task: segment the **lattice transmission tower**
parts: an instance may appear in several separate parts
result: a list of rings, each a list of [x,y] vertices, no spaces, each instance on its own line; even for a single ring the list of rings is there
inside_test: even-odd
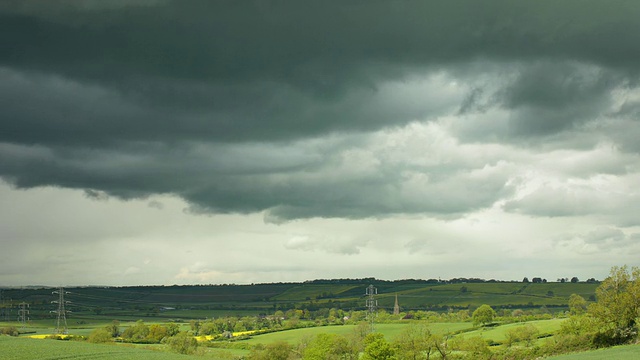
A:
[[[18,320],[21,324],[21,328],[23,331],[26,327],[27,321],[29,321],[29,309],[30,305],[25,302],[23,302],[19,304],[18,316]]]
[[[60,287],[57,291],[53,291],[52,294],[58,294],[58,301],[52,301],[52,303],[57,303],[59,308],[55,311],[51,311],[57,314],[56,329],[56,334],[67,334],[68,330],[67,325],[66,315],[69,311],[65,309],[65,305],[71,302],[64,300],[65,294],[69,294],[69,292],[65,292],[63,287]]]
[[[374,333],[375,329],[374,325],[378,303],[375,297],[377,294],[377,288],[370,284],[366,290],[367,301],[366,299],[366,306],[368,310],[367,317],[370,327],[370,331]]]

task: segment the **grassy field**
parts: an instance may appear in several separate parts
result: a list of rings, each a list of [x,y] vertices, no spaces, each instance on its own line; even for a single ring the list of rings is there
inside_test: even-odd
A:
[[[24,334],[24,336],[37,335],[52,335],[55,331],[55,322],[39,320],[40,321],[32,321],[26,328],[21,329],[19,324],[15,322],[0,322],[0,327],[8,327],[13,326],[21,330]],[[97,328],[101,328],[111,323],[111,321],[99,320],[94,320],[83,324],[74,324],[73,322],[69,322],[68,333],[72,335],[88,336],[91,332]],[[124,321],[119,323],[121,330],[123,330],[130,326],[135,325],[136,321]],[[180,326],[180,330],[190,330],[190,325],[185,322],[183,323],[178,323]],[[158,321],[145,321],[145,324],[149,325],[154,324],[163,324],[166,322]]]
[[[244,342],[251,345],[272,343],[279,341],[284,341],[293,344],[299,343],[302,339],[311,337],[318,334],[325,333],[329,334],[346,335],[353,333],[356,329],[356,325],[345,325],[343,326],[332,326],[305,328],[282,331],[254,336]],[[432,332],[442,334],[455,332],[472,328],[472,324],[468,322],[460,322],[458,323],[430,323],[429,328]],[[402,333],[410,323],[389,323],[387,324],[376,324],[375,328],[377,332],[382,333],[387,339],[392,340]],[[410,324],[415,324],[418,322],[414,322]]]
[[[531,324],[537,328],[539,332],[539,336],[551,335],[559,330],[562,322],[565,319],[552,319],[548,320],[543,320],[531,321],[524,323],[515,323],[502,325],[494,327],[480,329],[464,333],[459,336],[470,337],[479,336],[487,340],[491,340],[495,342],[502,342],[506,339],[506,335],[509,330],[516,328],[525,324]]]
[[[640,359],[640,345],[630,345],[626,346],[619,346],[611,348],[591,351],[573,354],[564,355],[549,357],[548,360],[608,360],[612,359],[619,360],[635,360]]]
[[[138,344],[94,344],[76,341],[41,340],[28,338],[29,333],[17,338],[0,335],[0,359],[8,360],[43,359],[47,360],[68,359],[106,359],[111,358],[126,359],[157,359],[161,360],[184,359],[218,359],[246,355],[250,352],[244,347],[226,349],[200,347],[198,355],[189,356],[170,353],[165,345],[157,344],[150,345]],[[475,329],[471,322],[437,323],[428,323],[429,330],[437,334],[458,333],[456,336],[469,337],[480,336],[485,339],[500,343],[506,339],[506,335],[509,330],[529,323],[539,329],[539,336],[551,335],[559,329],[563,319],[551,319],[501,325],[489,328]],[[237,344],[245,344],[250,347],[260,344],[264,345],[280,341],[284,341],[294,345],[321,333],[348,335],[356,331],[356,325],[344,325],[340,326],[329,326],[295,329],[253,336],[246,340],[240,340]],[[549,360],[565,360],[636,359],[640,358],[640,344],[559,356],[550,357]],[[418,324],[418,321],[376,324],[376,331],[383,334],[390,342],[398,337],[410,324]],[[96,326],[103,326],[104,323],[97,322],[83,329],[74,329],[73,335],[86,335]],[[52,327],[30,329],[39,334],[51,333]],[[133,323],[122,323],[125,328]],[[188,328],[188,324],[181,324],[184,329]]]
[[[37,359],[46,360],[69,359],[110,359],[133,360],[171,360],[202,359],[204,356],[188,356],[158,351],[144,349],[140,347],[110,344],[110,345],[95,344],[73,341],[41,340],[26,338],[19,338],[4,336],[0,336],[0,352],[2,360],[26,360]],[[215,351],[204,355],[208,358],[217,358]]]

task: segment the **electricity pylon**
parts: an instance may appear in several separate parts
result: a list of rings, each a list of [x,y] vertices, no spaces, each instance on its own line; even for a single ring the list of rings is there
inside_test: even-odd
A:
[[[374,324],[375,320],[376,312],[378,305],[377,301],[375,297],[377,294],[377,288],[370,284],[366,290],[366,296],[368,296],[367,301],[366,299],[366,304],[368,311],[367,317],[369,322],[371,332],[375,332]]]
[[[58,301],[52,301],[52,303],[57,303],[58,307],[57,311],[51,311],[57,313],[56,330],[56,334],[67,334],[68,331],[67,326],[66,313],[69,312],[65,309],[65,305],[70,302],[64,300],[64,295],[70,293],[64,291],[63,287],[60,287],[57,291],[53,291],[52,294],[58,294]]]
[[[28,311],[29,306],[30,305],[25,302],[23,302],[19,304],[18,316],[18,320],[21,324],[21,328],[23,331],[26,327],[26,324],[28,320],[29,310]]]

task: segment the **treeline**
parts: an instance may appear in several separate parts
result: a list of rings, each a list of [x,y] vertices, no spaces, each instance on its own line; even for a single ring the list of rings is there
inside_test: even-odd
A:
[[[233,288],[237,289],[262,287],[266,288],[271,287],[285,287],[302,285],[306,284],[325,285],[361,285],[366,284],[395,285],[420,284],[485,283],[506,283],[529,282],[529,278],[525,277],[522,281],[514,280],[506,280],[488,279],[472,277],[471,278],[461,277],[446,279],[437,279],[433,278],[425,279],[415,279],[415,278],[391,280],[378,279],[373,277],[367,277],[363,278],[314,279],[301,282],[281,282],[259,283],[243,284],[229,283],[219,284],[155,285],[111,286],[80,286],[70,287],[70,289],[119,289],[131,291],[142,291],[147,292],[157,289],[171,289],[173,288],[183,290],[191,288],[197,288],[210,287],[222,289],[228,289]],[[25,286],[23,287],[9,287],[1,288],[8,294],[23,290],[29,293],[35,290],[43,290],[47,291],[57,288],[48,286]],[[567,282],[575,283],[581,281],[576,277],[569,278],[565,277],[557,278],[556,282],[562,283]],[[547,282],[547,280],[539,277],[533,277],[530,282]],[[591,283],[599,282],[594,278],[590,278],[584,282]],[[5,298],[12,295],[4,295]]]

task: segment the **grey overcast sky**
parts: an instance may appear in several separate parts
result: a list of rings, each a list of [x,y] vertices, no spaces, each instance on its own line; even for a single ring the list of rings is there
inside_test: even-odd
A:
[[[554,281],[559,277],[605,278],[611,266],[640,264],[640,1],[551,1],[414,1],[58,0],[4,0],[0,6],[0,285],[100,285],[241,283],[371,277],[387,279],[475,277],[514,280],[538,276]]]

